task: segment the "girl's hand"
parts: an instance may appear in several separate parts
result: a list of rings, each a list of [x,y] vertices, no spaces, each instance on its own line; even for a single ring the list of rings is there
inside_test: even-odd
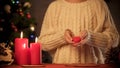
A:
[[[77,46],[84,45],[86,43],[87,39],[86,39],[88,35],[88,33],[85,29],[85,31],[81,31],[80,33],[80,37],[81,41],[77,43],[73,43],[73,46]]]
[[[73,44],[74,42],[72,40],[73,35],[74,36],[72,31],[68,29],[66,29],[64,34],[65,40],[68,42],[66,43]]]

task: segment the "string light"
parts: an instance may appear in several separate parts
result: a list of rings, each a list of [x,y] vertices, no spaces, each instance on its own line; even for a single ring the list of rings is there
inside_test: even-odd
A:
[[[35,31],[35,27],[33,26],[31,26],[30,29],[31,31]]]
[[[19,1],[16,1],[17,4],[19,4]]]
[[[13,0],[11,0],[14,5],[15,3],[15,1]]]

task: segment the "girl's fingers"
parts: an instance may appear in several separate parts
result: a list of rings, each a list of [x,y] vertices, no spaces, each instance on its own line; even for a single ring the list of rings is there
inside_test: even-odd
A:
[[[67,36],[65,38],[68,43],[73,43],[71,38]]]
[[[73,33],[69,30],[66,30],[64,35],[67,42],[71,44],[72,42],[73,44],[72,39]]]
[[[85,39],[88,34],[87,31],[83,31],[79,33],[81,34],[80,35],[81,39]]]

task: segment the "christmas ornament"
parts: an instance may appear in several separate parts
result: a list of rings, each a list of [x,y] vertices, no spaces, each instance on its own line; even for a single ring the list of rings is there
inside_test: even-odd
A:
[[[30,19],[31,17],[30,13],[28,11],[27,16],[27,18]]]
[[[29,42],[35,42],[35,34],[33,33],[31,33],[29,37]]]
[[[19,30],[16,28],[13,30],[16,32]]]
[[[35,39],[35,35],[34,34],[30,34],[30,39]]]
[[[17,27],[13,24],[15,23],[11,23],[11,26],[13,29]]]
[[[3,29],[4,28],[0,27],[0,31],[3,31]]]
[[[30,29],[31,31],[35,31],[35,27],[32,25],[31,24]]]
[[[7,13],[11,13],[11,6],[9,5],[5,5],[4,9]]]
[[[14,44],[12,41],[8,43],[11,45],[15,45]]]
[[[22,7],[22,4],[20,3],[17,5],[20,7]]]
[[[15,3],[15,1],[13,0],[11,0],[14,5]]]
[[[31,6],[30,2],[25,2],[23,6],[28,8],[32,7]]]
[[[16,33],[18,31],[17,27],[13,24],[15,23],[11,23],[12,30],[13,29]]]
[[[18,1],[20,0],[17,0],[16,3],[17,4],[21,3]]]
[[[19,14],[22,16],[24,16],[24,14],[22,10],[23,9],[19,9]]]
[[[20,12],[20,15],[23,16],[24,16],[23,12]]]

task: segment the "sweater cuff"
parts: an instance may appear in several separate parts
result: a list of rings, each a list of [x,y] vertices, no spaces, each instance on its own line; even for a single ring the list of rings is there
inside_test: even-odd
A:
[[[106,48],[106,47],[108,44],[108,39],[106,35],[102,33],[96,33],[88,31],[88,36],[86,37],[87,41],[86,44],[92,46],[104,48]]]

